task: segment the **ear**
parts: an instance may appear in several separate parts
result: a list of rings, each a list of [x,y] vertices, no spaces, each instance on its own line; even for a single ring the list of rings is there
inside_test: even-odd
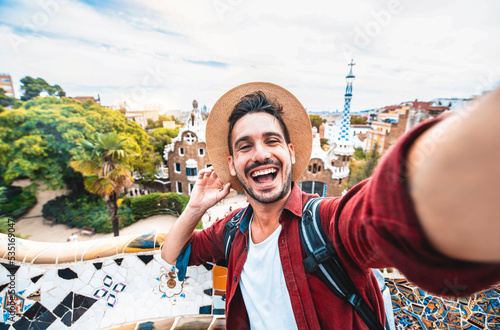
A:
[[[228,165],[230,173],[232,176],[236,176],[236,172],[235,172],[233,160],[233,156],[228,156]]]
[[[293,145],[290,143],[289,142],[288,147],[292,163],[293,164],[295,164],[296,160],[295,159],[295,153]]]

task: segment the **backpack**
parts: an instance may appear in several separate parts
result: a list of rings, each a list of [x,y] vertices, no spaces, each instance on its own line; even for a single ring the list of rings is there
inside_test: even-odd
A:
[[[327,238],[322,228],[319,213],[319,206],[322,198],[310,198],[303,207],[303,218],[299,225],[299,229],[301,240],[307,256],[302,262],[307,272],[316,274],[328,287],[335,295],[349,302],[368,327],[370,330],[384,330],[384,328],[374,313],[360,295],[344,267],[340,261],[333,245]],[[238,225],[246,209],[245,207],[237,212],[225,226],[224,231],[224,244],[225,260],[216,264],[227,267],[227,261],[229,258],[232,242],[236,233]],[[377,269],[372,269],[381,290],[384,299],[384,303],[386,318],[386,325],[385,330],[394,330],[395,328],[391,297],[381,272]]]

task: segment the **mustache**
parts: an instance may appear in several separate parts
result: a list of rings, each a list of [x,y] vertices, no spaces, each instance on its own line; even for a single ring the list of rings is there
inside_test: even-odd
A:
[[[263,162],[258,162],[258,161],[251,164],[245,168],[245,173],[247,176],[249,172],[256,168],[260,166],[269,165],[281,166],[281,162],[277,162],[271,159],[267,159]]]

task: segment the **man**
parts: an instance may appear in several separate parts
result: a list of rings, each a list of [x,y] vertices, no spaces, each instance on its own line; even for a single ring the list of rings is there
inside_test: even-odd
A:
[[[226,302],[227,329],[247,328],[262,329],[366,329],[365,325],[349,304],[336,296],[314,275],[305,272],[302,261],[305,256],[298,230],[303,204],[312,196],[301,192],[295,182],[307,165],[311,152],[311,130],[307,113],[298,100],[287,90],[271,83],[249,83],[234,88],[221,97],[212,109],[207,126],[207,149],[214,168],[200,171],[188,205],[170,231],[162,249],[162,257],[171,264],[176,262],[181,274],[187,265],[215,262],[224,258],[224,226],[237,211],[203,231],[192,232],[203,213],[227,195],[231,187],[246,194],[249,203],[233,241],[228,263]],[[487,287],[500,279],[500,223],[497,216],[500,212],[499,193],[493,188],[500,185],[500,152],[496,142],[500,137],[500,90],[490,93],[465,114],[423,124],[406,135],[386,153],[372,177],[353,188],[343,198],[326,198],[321,202],[320,211],[323,228],[335,246],[341,260],[362,296],[384,324],[383,297],[369,268],[396,266],[410,280],[430,291],[445,294],[464,295]],[[490,145],[487,153],[479,152]]]

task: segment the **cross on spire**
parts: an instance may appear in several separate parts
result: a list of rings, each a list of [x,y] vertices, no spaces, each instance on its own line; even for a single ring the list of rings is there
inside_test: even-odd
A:
[[[349,76],[353,76],[352,69],[354,65],[355,65],[357,64],[353,62],[353,59],[351,59],[351,63],[348,64],[349,67],[350,65],[350,71],[348,75]]]

